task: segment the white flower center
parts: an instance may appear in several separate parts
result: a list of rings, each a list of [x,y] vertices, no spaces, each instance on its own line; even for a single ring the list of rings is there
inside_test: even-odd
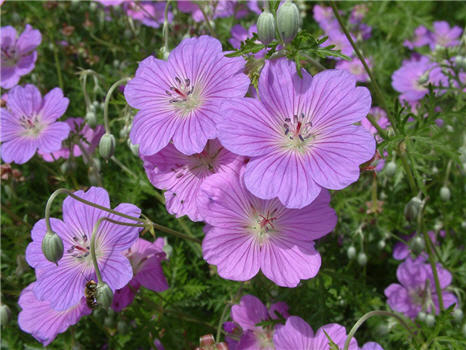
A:
[[[203,99],[201,98],[200,89],[192,84],[190,78],[180,79],[179,77],[175,77],[176,84],[170,86],[169,90],[165,90],[165,92],[169,98],[169,103],[173,105],[178,112],[183,116],[187,116],[191,112],[203,104]]]
[[[296,151],[300,153],[305,153],[312,142],[314,138],[315,134],[312,129],[312,123],[307,116],[306,117],[302,112],[299,116],[294,114],[293,118],[285,118],[283,125],[283,133],[284,137],[282,146],[286,149]]]

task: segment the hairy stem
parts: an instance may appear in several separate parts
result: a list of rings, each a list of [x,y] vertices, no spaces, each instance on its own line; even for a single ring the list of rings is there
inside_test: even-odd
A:
[[[108,107],[111,96],[113,92],[117,87],[131,79],[128,77],[126,77],[119,80],[112,85],[108,91],[105,99],[104,106],[104,124],[106,133],[111,134],[110,130],[108,118]]]

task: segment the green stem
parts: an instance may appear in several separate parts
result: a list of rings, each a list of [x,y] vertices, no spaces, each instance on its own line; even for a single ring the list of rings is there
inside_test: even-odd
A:
[[[104,106],[104,124],[106,133],[111,134],[110,130],[108,118],[108,107],[111,96],[114,90],[123,83],[131,79],[128,77],[126,77],[119,80],[112,85],[108,91],[105,99]]]
[[[447,165],[447,169],[446,171],[444,180],[443,185],[446,186],[448,185],[448,181],[451,169],[452,164],[452,160],[449,160]]]
[[[62,90],[64,89],[63,82],[63,80],[58,55],[57,49],[55,43],[54,46],[54,50],[53,48],[54,58],[55,64],[58,78],[59,86],[61,89]]]
[[[326,69],[326,67],[325,67],[319,62],[314,59],[308,55],[304,53],[300,53],[301,56],[306,58],[309,62],[321,71],[327,70]]]
[[[202,13],[209,31],[212,37],[215,37],[215,33],[212,27],[209,19],[205,10],[204,6],[205,5],[198,1],[197,4]]]
[[[103,283],[103,282],[100,270],[98,266],[98,264],[95,249],[95,243],[98,230],[100,226],[103,221],[107,221],[116,224],[125,226],[138,227],[145,227],[145,225],[143,224],[136,224],[123,222],[111,219],[112,218],[106,217],[102,217],[98,219],[93,228],[91,241],[90,248],[91,257],[98,281],[98,283]]]
[[[374,119],[373,115],[369,114],[366,117],[376,129],[378,132],[379,136],[381,136],[385,141],[388,137],[386,130],[382,129],[375,119]]]
[[[363,323],[368,319],[374,316],[383,316],[394,317],[411,335],[413,337],[415,336],[403,318],[396,314],[388,311],[379,310],[375,310],[367,313],[360,318],[353,327],[349,333],[346,339],[344,346],[344,350],[348,350],[351,340],[356,332]]]
[[[400,149],[398,153],[401,159],[403,167],[404,168],[407,175],[409,184],[411,189],[414,194],[417,194],[417,189],[415,181],[412,173],[408,161],[406,154],[406,149]],[[401,144],[400,143],[400,148],[401,148]]]
[[[86,112],[89,111],[90,106],[91,102],[89,96],[87,92],[87,82],[88,70],[87,70],[83,72],[82,71],[83,76],[81,80],[81,85],[85,102],[86,106]]]
[[[163,34],[164,42],[164,53],[168,53],[168,42],[169,38],[168,33],[168,12],[170,0],[167,0],[164,12]]]
[[[329,3],[338,22],[345,35],[350,43],[359,59],[363,65],[366,71],[370,78],[370,82],[373,87],[376,94],[382,106],[387,113],[387,116],[390,122],[393,127],[395,126],[394,121],[391,117],[390,113],[388,111],[387,105],[384,98],[383,94],[379,86],[376,81],[374,76],[364,58],[359,49],[354,42],[348,30],[345,26],[339,13],[334,1],[330,1]]]
[[[51,196],[49,198],[46,204],[45,213],[45,221],[48,234],[49,233],[55,234],[51,227],[50,220],[50,212],[51,206],[55,198],[59,195],[63,193],[69,193],[70,191],[66,189],[61,188],[53,192]]]

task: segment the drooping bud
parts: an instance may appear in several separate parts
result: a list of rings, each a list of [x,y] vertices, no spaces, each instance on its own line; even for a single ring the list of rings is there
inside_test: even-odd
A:
[[[427,316],[425,312],[424,311],[420,311],[417,316],[418,319],[423,322],[425,321]]]
[[[129,147],[131,151],[135,156],[139,156],[139,145],[137,144],[132,144],[130,140],[129,141],[129,138],[127,142]]]
[[[411,221],[415,221],[417,218],[422,202],[422,200],[418,197],[413,197],[406,205],[404,209],[404,214],[407,220]]]
[[[105,133],[101,138],[99,144],[99,152],[102,157],[106,160],[110,159],[113,155],[115,150],[115,145],[116,143],[115,138],[112,134],[108,133]]]
[[[440,190],[440,198],[444,201],[446,202],[450,200],[451,194],[451,193],[448,187],[446,186],[442,186]]]
[[[433,327],[435,323],[435,319],[434,315],[430,314],[429,313],[426,317],[425,322],[428,327]]]
[[[412,252],[417,255],[423,251],[424,251],[425,246],[425,242],[424,241],[420,236],[416,236],[411,240],[410,245]]]
[[[92,129],[96,127],[97,123],[96,113],[90,110],[86,113],[85,118],[86,123],[92,128]]]
[[[356,256],[356,249],[355,247],[351,245],[347,250],[347,255],[350,260],[354,259]]]
[[[362,266],[366,265],[367,263],[367,256],[364,252],[360,252],[357,257],[358,264]]]
[[[3,327],[9,322],[11,315],[11,311],[9,307],[5,304],[2,304],[0,307],[0,326]]]
[[[386,244],[385,240],[380,240],[378,243],[378,248],[382,250],[383,249],[385,248]]]
[[[42,241],[42,251],[45,257],[51,262],[57,264],[62,257],[64,252],[64,248],[62,239],[54,232],[47,232]]]
[[[267,45],[275,39],[275,20],[273,14],[267,11],[263,11],[260,15],[257,21],[257,33],[260,41],[265,45]]]
[[[392,159],[385,167],[385,172],[387,176],[392,177],[396,172],[396,164]]]
[[[454,318],[457,323],[458,321],[458,323],[462,321],[463,317],[463,313],[461,309],[457,308],[456,307],[453,311],[453,318]]]
[[[109,286],[104,282],[100,282],[97,284],[96,291],[96,300],[98,305],[103,307],[104,308],[108,308],[111,306],[113,299],[113,293]]]
[[[300,18],[299,11],[297,7],[294,3],[288,0],[277,10],[277,27],[279,34],[281,38],[284,43],[288,43],[292,41],[298,33],[299,27]]]

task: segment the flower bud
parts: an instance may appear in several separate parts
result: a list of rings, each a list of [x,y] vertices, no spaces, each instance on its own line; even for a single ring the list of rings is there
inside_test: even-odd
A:
[[[96,300],[98,305],[103,307],[104,308],[108,308],[111,306],[113,299],[113,293],[108,285],[109,284],[107,284],[103,282],[99,282],[96,288]]]
[[[85,120],[88,125],[92,128],[95,128],[97,124],[97,119],[95,114],[93,111],[89,110],[86,114],[85,116]]]
[[[267,11],[263,11],[260,15],[257,21],[257,33],[260,41],[265,45],[267,45],[275,39],[275,22],[273,14]]]
[[[62,257],[64,252],[64,248],[62,240],[56,233],[52,232],[47,232],[42,241],[42,251],[45,257],[51,262],[57,264]]]
[[[11,315],[11,311],[9,307],[7,305],[3,304],[0,307],[0,327],[4,327],[9,322]]]
[[[421,199],[417,197],[413,197],[407,204],[404,209],[404,214],[407,220],[410,221],[415,221],[417,218],[422,203]]]
[[[446,202],[450,200],[451,194],[451,193],[448,187],[446,186],[442,186],[440,190],[440,198],[444,201]]]
[[[131,151],[135,156],[139,156],[139,146],[137,143],[136,145],[131,143],[131,140],[130,142],[129,138],[127,142],[129,147]]]
[[[110,328],[114,326],[114,319],[112,317],[108,316],[106,318],[105,316],[104,322],[104,326]]]
[[[435,319],[434,315],[430,314],[429,313],[426,317],[425,322],[428,327],[433,327],[435,323]]]
[[[350,260],[354,259],[356,256],[356,248],[354,246],[350,246],[347,250],[347,255]]]
[[[421,311],[420,311],[417,316],[418,319],[423,322],[425,321],[427,316],[425,312]]]
[[[128,327],[127,323],[121,320],[117,322],[117,331],[122,334],[123,334],[127,333],[128,329]]]
[[[364,252],[360,252],[357,257],[358,264],[362,266],[366,265],[367,263],[367,256]]]
[[[115,138],[112,134],[106,133],[101,137],[99,144],[99,152],[102,157],[106,160],[110,159],[113,155],[115,150],[115,142],[116,144]]]
[[[386,244],[385,240],[380,240],[378,243],[378,248],[382,250],[383,249],[385,248]]]
[[[412,252],[417,255],[418,254],[419,254],[423,251],[424,251],[425,246],[425,242],[424,241],[420,236],[416,236],[411,240],[410,245]]]
[[[453,317],[455,321],[459,323],[460,322],[462,321],[463,317],[463,313],[461,309],[457,308],[453,310]]]
[[[393,160],[389,162],[388,162],[386,166],[385,167],[385,172],[387,176],[392,177],[396,172],[396,164]]]
[[[288,43],[292,41],[295,37],[299,29],[299,21],[300,23],[299,11],[296,5],[292,1],[287,0],[277,11],[277,27],[279,34],[281,38],[284,43]]]

